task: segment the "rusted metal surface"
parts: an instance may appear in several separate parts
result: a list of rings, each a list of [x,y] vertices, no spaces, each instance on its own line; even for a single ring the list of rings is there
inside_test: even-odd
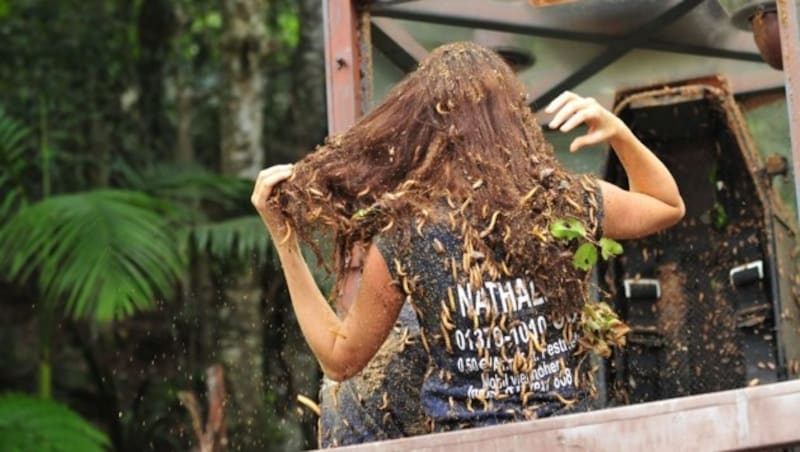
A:
[[[800,431],[797,427],[797,408],[800,404],[800,380],[757,387],[740,389],[642,404],[504,425],[366,444],[339,449],[343,451],[474,451],[583,450],[599,451],[644,450],[651,452],[674,452],[678,450],[741,450],[800,444]]]
[[[428,53],[426,49],[406,30],[394,21],[389,19],[376,17],[371,19],[372,27],[372,42],[374,46],[380,50],[399,68],[405,72],[409,72],[415,69],[418,62],[422,60]]]
[[[634,48],[636,44],[643,41],[664,27],[690,12],[704,0],[684,0],[650,19],[637,27],[618,41],[612,44],[605,50],[576,71],[550,88],[531,102],[531,108],[537,110],[543,107],[565,90],[571,89],[614,62]]]
[[[777,0],[778,14],[781,36],[781,44],[783,56],[783,65],[785,77],[785,84],[791,137],[796,197],[799,207],[800,205],[800,157],[800,29],[797,2],[788,0]],[[800,208],[798,210],[800,216]]]
[[[331,135],[342,132],[352,125],[361,113],[362,102],[361,59],[360,41],[358,37],[359,28],[359,19],[356,9],[355,0],[331,0],[322,2],[324,27],[328,123],[328,130]]]
[[[397,4],[377,2],[372,9],[373,15],[423,22],[493,30],[537,36],[602,44],[613,44],[626,34],[642,25],[648,20],[679,4],[680,0],[584,1],[544,8],[534,8],[522,2],[487,2],[483,0],[424,0]],[[724,13],[715,1],[706,1],[688,17],[647,39],[636,43],[637,48],[687,54],[752,61],[761,61],[760,55],[755,51],[752,39],[722,21],[724,28],[709,29],[705,24],[712,22],[721,23],[717,20]]]

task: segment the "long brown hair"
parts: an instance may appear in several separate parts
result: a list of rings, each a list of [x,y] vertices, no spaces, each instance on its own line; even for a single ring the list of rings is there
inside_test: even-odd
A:
[[[497,54],[474,43],[462,42],[438,47],[392,90],[382,102],[342,135],[330,137],[325,144],[296,164],[294,177],[278,187],[279,203],[291,229],[316,250],[321,231],[333,234],[335,271],[343,270],[353,245],[369,243],[377,233],[394,228],[401,234],[430,221],[443,221],[462,234],[465,253],[492,256],[499,246],[503,257],[467,263],[465,270],[475,278],[497,278],[503,275],[536,275],[538,285],[549,292],[548,296],[573,306],[583,301],[585,274],[574,270],[566,242],[554,239],[547,231],[552,220],[562,217],[575,217],[594,228],[582,198],[592,191],[586,180],[568,175],[557,162],[529,108],[524,86]],[[446,206],[447,213],[435,217]]]

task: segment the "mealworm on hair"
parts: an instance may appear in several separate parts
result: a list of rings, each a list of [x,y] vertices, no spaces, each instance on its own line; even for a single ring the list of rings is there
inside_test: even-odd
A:
[[[500,212],[501,211],[495,211],[492,216],[489,226],[487,228],[480,232],[479,237],[484,238],[489,235],[494,228],[496,223],[497,218]]]
[[[519,204],[522,205],[526,204],[536,193],[539,190],[540,186],[536,186],[532,189],[525,195],[520,199]]]
[[[582,210],[580,205],[579,205],[573,200],[569,197],[568,196],[564,196],[564,200],[574,208],[579,211]]]
[[[394,220],[392,218],[387,225],[380,229],[380,232],[385,232],[392,228],[394,224]]]

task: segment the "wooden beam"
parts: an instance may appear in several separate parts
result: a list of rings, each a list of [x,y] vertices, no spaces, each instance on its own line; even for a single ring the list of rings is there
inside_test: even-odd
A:
[[[739,450],[800,444],[800,426],[797,421],[800,404],[800,380],[600,410],[591,412],[509,424],[379,442],[347,447],[336,450],[365,452],[414,450],[418,452],[471,451],[583,450],[600,451],[641,450],[649,452],[674,452],[678,450]]]

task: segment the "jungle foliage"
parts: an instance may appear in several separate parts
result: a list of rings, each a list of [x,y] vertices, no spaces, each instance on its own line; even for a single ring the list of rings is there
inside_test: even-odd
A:
[[[294,449],[315,445],[313,417],[296,411],[293,394],[314,391],[319,372],[301,342],[286,304],[282,278],[270,253],[268,237],[249,203],[251,180],[222,172],[224,129],[222,125],[229,87],[222,65],[238,51],[223,36],[233,20],[225,15],[226,1],[196,0],[0,0],[0,243],[0,310],[0,338],[6,346],[0,353],[0,450],[189,450],[197,445],[187,414],[176,394],[183,389],[202,395],[205,368],[240,350],[222,340],[227,331],[238,331],[234,313],[247,303],[255,303],[257,316],[241,340],[259,344],[259,359],[239,358],[242,368],[228,374],[227,385],[232,394],[249,384],[240,375],[257,375],[264,395],[252,401],[264,424],[253,430],[238,424],[234,405],[228,414],[230,442],[241,450]],[[319,1],[250,0],[262,12],[264,54],[257,69],[264,82],[262,143],[256,143],[265,165],[297,158],[325,137]]]

